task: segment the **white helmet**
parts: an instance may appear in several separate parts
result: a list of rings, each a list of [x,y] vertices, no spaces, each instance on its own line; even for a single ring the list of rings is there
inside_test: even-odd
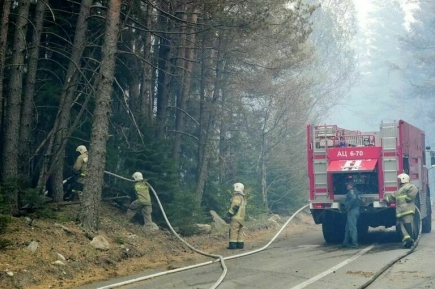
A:
[[[85,146],[83,145],[81,145],[77,147],[76,150],[78,153],[79,151],[81,155],[82,154],[86,152],[87,152],[87,150]]]
[[[400,174],[397,176],[398,180],[399,178],[402,184],[407,183],[411,182],[410,181],[410,178],[408,174],[404,173]]]
[[[143,180],[143,176],[141,172],[135,172],[132,176],[135,181],[141,181]]]
[[[234,186],[234,191],[243,194],[244,189],[244,185],[241,183],[236,183],[232,186]]]

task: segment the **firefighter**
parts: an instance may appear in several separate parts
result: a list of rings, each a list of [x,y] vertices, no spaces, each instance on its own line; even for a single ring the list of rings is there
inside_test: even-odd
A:
[[[244,185],[241,183],[236,183],[232,186],[234,187],[233,195],[231,199],[231,204],[226,216],[226,220],[230,222],[229,239],[229,245],[227,249],[244,249],[244,243],[243,230],[245,215],[246,201],[246,197],[244,193]]]
[[[134,188],[136,195],[136,200],[131,203],[128,208],[127,212],[127,216],[129,220],[133,218],[139,210],[142,214],[144,222],[144,228],[151,231],[159,229],[156,224],[152,222],[152,215],[151,217],[152,209],[152,205],[150,196],[149,192],[149,188],[146,182],[143,177],[142,173],[136,171],[132,176],[135,182]]]
[[[73,176],[72,191],[71,189],[72,194],[72,198],[75,199],[79,198],[84,188],[84,183],[86,175],[87,166],[88,158],[88,152],[86,146],[82,145],[80,145],[76,148],[76,152],[79,152],[80,154],[77,158],[73,167]]]
[[[341,247],[358,248],[358,239],[357,224],[360,213],[360,208],[359,195],[358,197],[359,192],[357,191],[353,182],[349,181],[350,182],[346,183],[347,192],[344,204],[344,208],[347,214],[347,219],[345,229],[345,236]]]
[[[412,247],[414,243],[413,237],[413,222],[415,210],[416,208],[415,203],[415,199],[417,195],[419,190],[414,184],[410,183],[410,177],[405,173],[397,175],[399,188],[395,193],[386,195],[384,199],[387,203],[394,201],[396,202],[396,214],[397,222],[400,227],[401,232],[403,236],[402,242],[404,247],[408,248]]]

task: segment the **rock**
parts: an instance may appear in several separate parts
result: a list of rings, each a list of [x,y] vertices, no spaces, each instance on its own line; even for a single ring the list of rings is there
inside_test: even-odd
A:
[[[91,245],[95,248],[101,250],[109,250],[110,246],[108,241],[102,236],[99,235],[99,236],[94,237],[90,244]]]
[[[39,245],[39,243],[35,241],[33,241],[25,248],[28,250],[32,252],[33,254],[36,251]]]
[[[66,259],[62,254],[58,253],[57,252],[57,256],[59,260],[66,261]]]
[[[150,222],[152,223],[147,224],[146,223],[143,227],[145,231],[158,231],[159,229],[159,228],[154,222]]]
[[[65,266],[65,263],[61,262],[63,261],[58,260],[51,263],[54,265]]]
[[[268,220],[271,221],[279,222],[278,221],[282,218],[277,214],[272,215],[271,218],[270,216]]]
[[[214,225],[216,229],[220,229],[225,228],[228,226],[227,224],[215,211],[211,210],[210,209],[210,213],[212,217],[214,222],[213,225]]]
[[[211,232],[211,225],[207,224],[195,224],[196,228],[197,226],[198,228],[201,233],[205,233],[207,234]]]
[[[64,230],[65,232],[70,233],[72,234],[71,230],[68,228],[60,224],[56,223],[53,225],[56,227],[58,227]]]
[[[6,274],[11,277],[15,275],[14,274],[12,271],[7,271]]]

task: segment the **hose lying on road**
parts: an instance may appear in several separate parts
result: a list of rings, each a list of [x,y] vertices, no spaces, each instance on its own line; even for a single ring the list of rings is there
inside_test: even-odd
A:
[[[218,287],[222,282],[226,275],[228,270],[225,264],[224,260],[228,260],[237,258],[257,253],[266,249],[281,233],[295,216],[303,210],[309,206],[308,204],[302,207],[292,215],[275,235],[266,245],[259,249],[235,255],[225,257],[218,255],[206,253],[195,248],[188,243],[178,235],[173,228],[170,223],[168,219],[161,203],[156,192],[152,186],[147,183],[154,195],[162,212],[164,218],[172,233],[181,241],[187,246],[194,251],[202,255],[212,257],[218,258],[218,259],[193,265],[175,269],[157,273],[136,278],[105,286],[96,288],[97,289],[105,289],[114,288],[125,285],[130,284],[165,275],[173,273],[192,269],[212,264],[218,262],[220,262],[223,269],[222,275],[220,277],[213,285],[210,289],[214,289]],[[129,181],[134,181],[109,172],[104,173]]]
[[[418,208],[416,208],[419,218],[420,222],[419,223],[419,231],[418,236],[412,247],[402,255],[401,255],[387,264],[378,271],[369,280],[359,287],[358,288],[358,289],[362,289],[366,288],[370,285],[380,276],[388,269],[394,265],[396,263],[405,257],[413,252],[416,248],[419,242],[421,236],[422,230],[422,222],[420,212]]]

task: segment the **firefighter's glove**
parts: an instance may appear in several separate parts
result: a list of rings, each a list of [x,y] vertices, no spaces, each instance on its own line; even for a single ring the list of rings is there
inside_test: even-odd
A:
[[[225,218],[223,218],[226,223],[229,223],[231,221],[231,217],[233,216],[230,212],[226,212],[228,213],[223,217]]]
[[[235,205],[233,207],[234,214],[238,214],[237,213],[239,209],[239,206]]]

